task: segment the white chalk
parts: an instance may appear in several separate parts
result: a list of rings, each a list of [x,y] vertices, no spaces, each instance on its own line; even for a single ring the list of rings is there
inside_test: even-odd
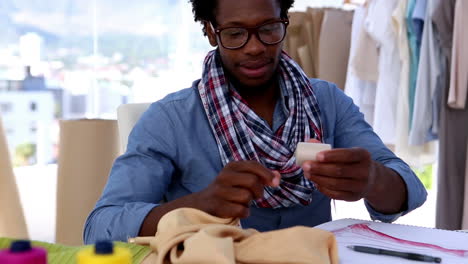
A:
[[[316,156],[319,152],[332,149],[330,144],[315,143],[301,142],[298,144],[295,152],[296,162],[297,165],[301,166],[303,162],[313,160],[311,161],[316,161]]]

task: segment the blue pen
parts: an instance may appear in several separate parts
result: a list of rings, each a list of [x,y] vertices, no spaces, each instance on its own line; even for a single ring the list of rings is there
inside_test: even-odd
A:
[[[363,246],[348,246],[348,248],[358,252],[367,253],[371,254],[382,255],[398,257],[410,260],[414,260],[418,261],[429,262],[441,263],[441,258],[416,253],[404,252],[395,251],[371,247]]]

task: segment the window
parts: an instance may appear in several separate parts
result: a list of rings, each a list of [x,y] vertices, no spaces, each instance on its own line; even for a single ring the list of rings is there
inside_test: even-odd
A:
[[[53,97],[54,111],[44,114],[54,120],[52,125],[57,126],[57,119],[94,118],[116,118],[116,107],[123,103],[156,101],[169,93],[191,86],[192,81],[201,76],[201,65],[204,57],[211,48],[202,33],[200,24],[194,22],[190,4],[187,0],[141,0],[137,2],[118,0],[52,0],[42,1],[20,0],[0,2],[0,31],[5,32],[0,40],[0,91],[4,93],[21,93],[24,98],[34,99],[36,92],[49,93]],[[3,111],[3,115],[21,102],[2,99]],[[13,116],[19,114],[9,111],[9,118],[4,118],[4,123],[19,119]],[[29,110],[35,113],[37,106],[31,105]]]

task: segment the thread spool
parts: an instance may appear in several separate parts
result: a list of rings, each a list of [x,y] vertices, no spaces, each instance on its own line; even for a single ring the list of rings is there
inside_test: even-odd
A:
[[[0,263],[17,264],[47,264],[47,253],[44,249],[36,247],[32,247],[30,241],[22,240],[18,240],[20,241],[15,241],[11,244],[10,248],[6,250],[0,251]]]
[[[314,161],[316,160],[316,156],[319,152],[332,149],[330,144],[313,143],[305,142],[299,142],[297,146],[295,153],[296,160],[296,164],[300,166],[306,161]]]
[[[130,264],[132,263],[130,251],[128,249],[114,246],[112,242],[108,241],[100,241],[95,244],[94,247],[89,247],[80,251],[77,255],[77,264]]]

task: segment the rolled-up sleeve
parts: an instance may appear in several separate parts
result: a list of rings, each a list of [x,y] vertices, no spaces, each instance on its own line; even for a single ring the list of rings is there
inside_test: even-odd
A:
[[[406,210],[396,214],[389,215],[380,213],[371,207],[366,201],[365,203],[372,219],[387,222],[395,221],[399,217],[406,214],[422,205],[425,201],[427,197],[427,193],[423,185],[408,165],[387,148],[369,124],[365,120],[363,115],[353,101],[340,90],[333,85],[329,84],[329,88],[330,94],[334,99],[336,106],[336,120],[334,130],[334,148],[340,148],[361,147],[367,150],[371,153],[372,159],[397,172],[405,182],[407,190],[407,203]]]
[[[373,209],[371,205],[366,201],[365,202],[366,207],[369,212],[372,219],[375,220],[379,220],[383,222],[392,222],[396,220],[401,216],[406,214],[411,211],[421,206],[426,200],[427,194],[426,190],[420,181],[408,165],[403,162],[391,162],[383,165],[391,169],[392,169],[400,175],[406,184],[408,197],[407,204],[407,210],[401,212],[396,214],[383,214]]]
[[[94,243],[98,240],[126,241],[130,237],[134,237],[138,235],[142,223],[149,212],[162,200],[171,181],[174,170],[173,160],[176,152],[174,146],[175,140],[171,122],[161,104],[155,102],[142,116],[130,134],[126,153],[116,159],[111,171],[109,178],[102,195],[91,214],[87,218],[84,229],[84,240],[86,244]]]

